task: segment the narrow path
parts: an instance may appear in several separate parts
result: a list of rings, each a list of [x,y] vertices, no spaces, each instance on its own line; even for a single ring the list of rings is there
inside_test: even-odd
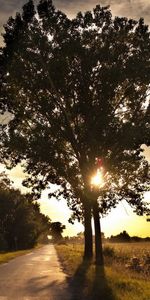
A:
[[[68,287],[67,282],[67,278],[63,271],[62,271],[60,263],[58,259],[56,251],[53,245],[47,245],[43,247],[23,256],[18,257],[5,264],[0,265],[0,300],[70,300],[71,298]]]

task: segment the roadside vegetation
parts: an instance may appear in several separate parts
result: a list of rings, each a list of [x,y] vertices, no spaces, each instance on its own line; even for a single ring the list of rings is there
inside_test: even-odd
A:
[[[69,282],[78,294],[78,299],[85,299],[96,300],[100,299],[111,300],[138,300],[136,299],[145,300],[150,299],[150,287],[149,283],[150,277],[150,263],[148,272],[143,269],[149,266],[144,265],[144,261],[148,255],[150,247],[150,242],[145,243],[111,243],[103,245],[105,267],[96,267],[94,259],[89,263],[83,262],[82,258],[83,252],[83,244],[66,244],[56,245],[56,249],[61,263],[64,270],[68,274]],[[136,258],[140,258],[141,268],[133,267],[132,262]]]
[[[38,248],[42,247],[42,244],[38,243],[34,248],[24,250],[8,251],[9,252],[5,251],[0,251],[0,264],[9,262],[11,260],[19,256],[25,255],[26,254],[31,253],[31,251],[35,249],[40,249]]]
[[[33,198],[32,194],[21,194],[20,191],[13,188],[8,178],[2,173],[0,176],[0,251],[6,252],[29,249],[35,247],[38,242],[43,242],[46,240],[50,227],[50,219],[41,213],[39,205]]]
[[[19,256],[29,253],[31,250],[17,250],[19,251],[9,252],[0,252],[0,264],[2,263],[6,263],[10,260]]]

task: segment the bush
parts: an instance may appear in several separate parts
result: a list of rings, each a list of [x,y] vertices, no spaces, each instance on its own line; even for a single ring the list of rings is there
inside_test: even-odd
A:
[[[105,246],[103,250],[104,257],[105,256],[113,258],[115,256],[115,252],[113,248],[109,246]]]

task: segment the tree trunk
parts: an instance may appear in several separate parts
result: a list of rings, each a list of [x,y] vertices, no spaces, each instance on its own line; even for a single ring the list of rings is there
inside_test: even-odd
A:
[[[92,258],[93,256],[93,248],[92,233],[91,216],[91,206],[88,199],[85,199],[84,204],[84,229],[85,227],[84,236],[85,240],[84,249],[84,260],[88,260]]]
[[[103,266],[104,264],[103,257],[102,244],[101,229],[100,222],[100,218],[98,208],[98,204],[96,198],[93,203],[93,215],[94,219],[95,235],[95,251],[96,261],[96,265],[100,265]]]

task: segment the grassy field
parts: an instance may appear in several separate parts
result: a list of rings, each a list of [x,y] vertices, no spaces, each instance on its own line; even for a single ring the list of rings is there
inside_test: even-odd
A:
[[[150,242],[139,242],[135,243],[109,243],[103,244],[112,248],[113,248],[117,255],[121,256],[125,256],[129,258],[133,257],[134,256],[141,258],[141,259],[145,257],[144,256],[150,255]]]
[[[14,258],[18,256],[20,256],[30,252],[32,250],[21,250],[19,251],[9,252],[3,253],[5,252],[0,252],[0,264],[3,263],[5,263]]]
[[[150,243],[135,243],[133,244],[110,244],[104,245],[105,261],[105,265],[104,269],[100,267],[96,267],[93,260],[90,264],[82,262],[83,249],[83,245],[77,244],[57,245],[56,248],[63,270],[68,274],[69,282],[75,294],[77,294],[76,299],[83,300],[150,300],[150,278],[149,274],[142,271],[136,271],[127,268],[126,263],[136,256],[142,261],[144,261],[146,255],[148,255],[150,248]]]

